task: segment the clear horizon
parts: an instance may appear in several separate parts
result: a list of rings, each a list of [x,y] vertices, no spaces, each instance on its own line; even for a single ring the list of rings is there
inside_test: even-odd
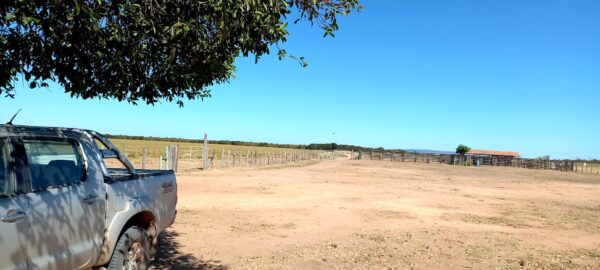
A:
[[[306,57],[310,65],[305,69],[292,60],[278,61],[275,55],[262,58],[256,65],[253,58],[238,58],[236,77],[229,83],[213,87],[213,97],[202,101],[186,101],[184,109],[166,101],[154,106],[142,105],[135,106],[110,100],[90,100],[72,99],[58,84],[30,91],[19,81],[15,99],[0,97],[0,122],[5,123],[20,108],[24,108],[14,124],[89,128],[111,134],[201,139],[205,132],[213,140],[232,140],[289,144],[334,143],[391,149],[423,149],[453,151],[459,143],[473,148],[519,152],[525,157],[600,159],[600,103],[600,1],[519,1],[485,2],[428,0],[422,1],[365,2],[366,7],[362,12],[342,18],[336,38],[322,38],[322,31],[305,24],[289,25],[290,36],[283,46],[291,54]]]

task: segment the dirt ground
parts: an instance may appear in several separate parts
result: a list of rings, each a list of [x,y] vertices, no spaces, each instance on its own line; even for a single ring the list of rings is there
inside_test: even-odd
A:
[[[397,163],[378,161],[335,160],[281,168],[212,170],[183,174],[178,177],[179,211],[175,224],[162,235],[158,261],[154,263],[154,269],[600,269],[600,176],[537,170],[491,167],[466,167],[432,164]]]

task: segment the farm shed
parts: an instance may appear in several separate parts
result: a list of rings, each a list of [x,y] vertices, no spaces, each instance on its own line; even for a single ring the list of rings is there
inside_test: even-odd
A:
[[[481,165],[504,166],[509,166],[513,161],[513,159],[518,159],[521,155],[517,152],[507,151],[481,150],[473,149],[465,154],[470,155],[474,163],[478,160]]]

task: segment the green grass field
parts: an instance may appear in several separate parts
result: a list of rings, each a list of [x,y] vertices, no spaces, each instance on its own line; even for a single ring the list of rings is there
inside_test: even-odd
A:
[[[179,145],[180,149],[180,155],[188,156],[191,150],[192,154],[192,158],[201,158],[202,152],[203,144],[199,143],[181,142],[158,141],[144,140],[114,139],[109,140],[114,144],[130,158],[135,159],[141,157],[143,153],[143,149],[147,147],[147,157],[157,157],[164,156],[166,151],[166,147],[170,145]],[[307,151],[309,150],[285,148],[251,146],[230,145],[220,144],[209,144],[209,154],[216,158],[220,158],[223,151],[226,156],[228,152],[245,155],[249,152],[253,152],[258,154],[277,153],[297,153],[301,151]]]
[[[146,161],[147,168],[160,168],[160,157],[166,157],[166,148],[170,145],[179,145],[179,163],[182,168],[197,168],[201,166],[203,148],[203,144],[199,143],[144,140],[122,139],[113,138],[109,140],[114,144],[133,162],[136,167],[141,167],[143,153],[145,147],[147,152]],[[302,153],[306,154],[310,152],[324,152],[322,151],[286,148],[251,146],[218,144],[209,144],[209,156],[212,157],[216,167],[223,166],[220,160],[225,159],[224,163],[229,164],[231,161],[227,161],[228,157],[231,160],[235,153],[236,159],[242,156],[243,160],[250,153],[260,156],[271,155],[276,156],[280,159],[284,157]]]

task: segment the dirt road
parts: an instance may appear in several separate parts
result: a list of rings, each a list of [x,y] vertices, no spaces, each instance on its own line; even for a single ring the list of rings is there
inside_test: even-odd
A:
[[[431,164],[395,163],[391,162],[336,160],[295,167],[260,169],[216,170],[179,175],[179,213],[175,224],[161,238],[160,259],[154,264],[156,269],[458,269],[600,269],[600,176],[535,170],[492,167],[465,167]]]

